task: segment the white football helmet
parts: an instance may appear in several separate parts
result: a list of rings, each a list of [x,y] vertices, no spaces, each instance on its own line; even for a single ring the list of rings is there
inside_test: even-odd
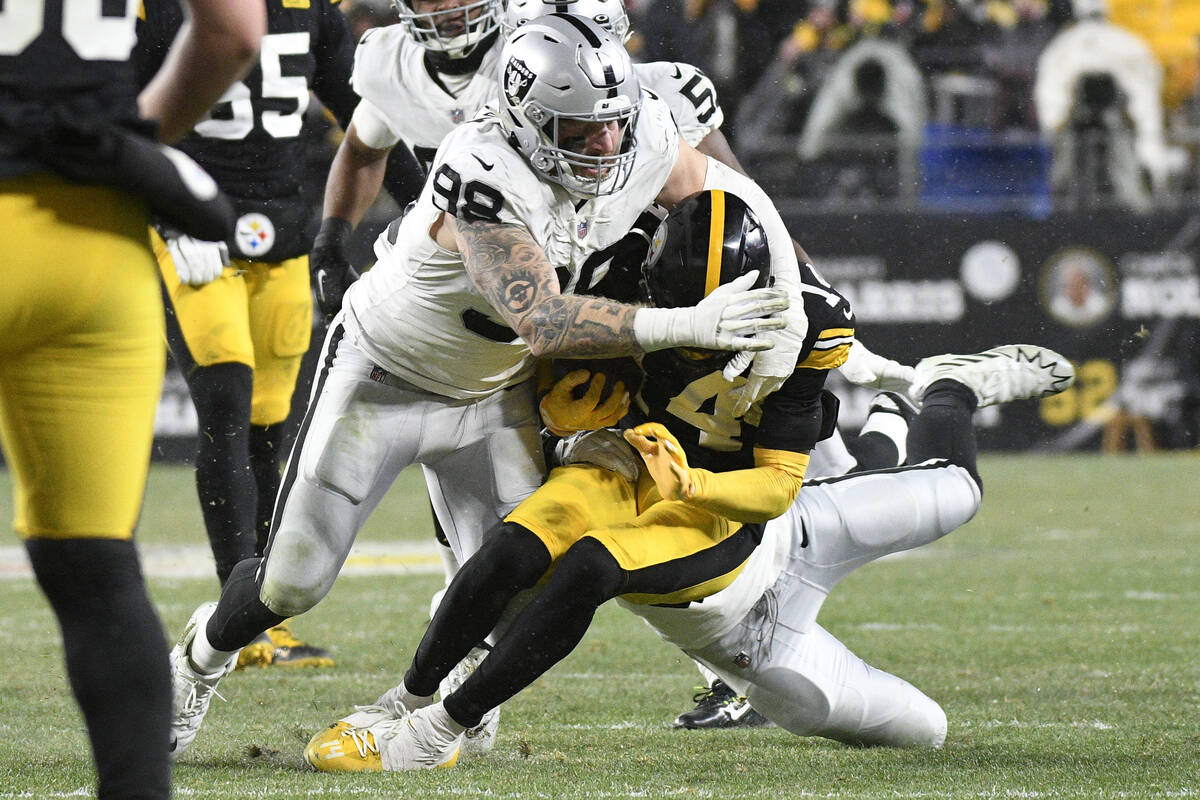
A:
[[[391,0],[401,24],[419,45],[428,50],[445,53],[452,58],[464,58],[484,39],[499,27],[504,10],[504,0],[477,0],[452,8],[442,8],[434,12],[419,13],[414,10],[411,0]]]
[[[499,89],[500,120],[535,170],[579,197],[590,198],[613,193],[624,186],[632,171],[637,147],[635,131],[641,104],[641,89],[630,58],[620,41],[591,19],[569,14],[547,14],[536,18],[518,28],[507,41],[502,53]],[[561,146],[559,125],[566,120],[585,122],[618,122],[619,147],[612,155],[585,155]]]
[[[507,37],[514,30],[534,18],[551,13],[568,13],[587,17],[603,27],[624,43],[628,40],[632,32],[629,18],[624,6],[623,0],[509,0],[501,25],[503,35]]]

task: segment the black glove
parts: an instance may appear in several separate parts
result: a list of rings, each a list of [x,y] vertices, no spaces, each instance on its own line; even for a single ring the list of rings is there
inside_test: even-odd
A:
[[[345,291],[359,276],[350,264],[343,244],[353,228],[348,221],[337,218],[324,219],[310,254],[310,269],[319,309],[328,320],[341,310]]]

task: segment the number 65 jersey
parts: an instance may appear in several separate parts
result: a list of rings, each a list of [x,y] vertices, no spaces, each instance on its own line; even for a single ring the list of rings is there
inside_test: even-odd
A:
[[[385,230],[376,243],[377,264],[349,289],[344,306],[346,327],[353,341],[381,367],[415,385],[445,396],[463,399],[485,396],[531,377],[534,363],[528,347],[477,290],[459,254],[439,247],[429,233],[444,212],[465,223],[482,221],[516,225],[526,228],[555,267],[562,293],[584,293],[606,276],[608,261],[602,254],[619,243],[661,191],[678,157],[679,133],[666,104],[645,90],[636,129],[637,150],[631,179],[618,192],[583,202],[537,174],[523,155],[509,143],[507,132],[491,110],[449,133],[439,149],[431,173],[413,210]]]
[[[828,406],[822,392],[829,371],[844,363],[853,340],[855,320],[848,302],[820,276],[812,265],[800,261],[802,289],[809,328],[795,371],[781,388],[754,406],[741,418],[734,418],[732,390],[746,382],[741,375],[730,384],[719,369],[699,367],[688,361],[686,349],[663,350],[647,354],[642,361],[646,379],[637,404],[648,419],[665,425],[684,447],[690,465],[718,472],[755,467],[753,448],[805,453],[829,433],[836,420],[836,405]]]

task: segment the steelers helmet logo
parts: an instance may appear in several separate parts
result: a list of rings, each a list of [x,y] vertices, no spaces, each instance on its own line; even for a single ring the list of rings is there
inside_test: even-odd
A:
[[[276,235],[275,228],[270,219],[261,213],[251,212],[240,217],[236,222],[234,239],[237,246],[242,254],[253,257],[260,256],[270,251],[275,242]]]

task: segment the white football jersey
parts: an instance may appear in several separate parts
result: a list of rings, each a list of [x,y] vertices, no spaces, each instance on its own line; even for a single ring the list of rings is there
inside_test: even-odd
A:
[[[424,167],[428,167],[443,138],[460,124],[474,117],[483,106],[496,97],[496,78],[502,42],[490,47],[474,73],[462,76],[451,76],[431,73],[425,62],[426,50],[416,43],[400,24],[368,30],[357,45],[351,84],[362,100],[353,117],[357,128],[367,132],[363,140],[370,146],[385,150],[401,140],[411,149]]]
[[[485,396],[530,377],[534,364],[529,349],[476,289],[458,254],[440,248],[428,233],[444,211],[466,221],[490,220],[523,226],[541,246],[556,269],[563,293],[590,288],[606,275],[609,261],[604,252],[625,236],[641,214],[659,195],[678,157],[679,133],[668,106],[652,95],[645,93],[636,131],[638,150],[629,183],[614,194],[582,202],[534,171],[525,157],[511,145],[497,115],[487,112],[449,133],[438,151],[430,177],[413,209],[397,224],[390,225],[376,243],[377,262],[347,293],[345,304],[347,330],[358,346],[387,371],[430,391],[460,399]]]
[[[715,88],[710,79],[696,67],[684,63],[668,62],[653,62],[634,65],[634,69],[643,88],[648,89],[665,101],[671,110],[682,137],[692,148],[712,132],[720,128],[724,120],[723,111],[717,99]]]

